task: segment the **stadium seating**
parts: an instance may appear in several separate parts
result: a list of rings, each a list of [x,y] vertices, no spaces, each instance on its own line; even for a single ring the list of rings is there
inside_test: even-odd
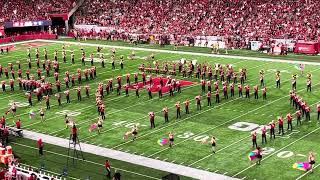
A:
[[[4,0],[0,0],[1,7],[0,12],[0,22],[11,21],[21,21],[38,20],[42,20],[49,19],[48,13],[68,13],[68,11],[72,8],[74,0],[57,0],[53,1],[49,0],[16,0],[12,1]]]
[[[182,1],[164,0],[160,1],[154,0],[131,0],[117,1],[89,0],[85,2],[77,13],[77,20],[76,24],[84,24],[106,26],[132,33],[165,34],[188,35],[196,36],[197,35],[222,36],[238,40],[240,46],[244,46],[248,40],[266,40],[270,38],[286,38],[310,40],[318,40],[320,33],[320,24],[318,20],[320,16],[317,12],[320,7],[320,2],[313,0],[241,0],[224,0],[220,1],[202,0],[188,0]]]

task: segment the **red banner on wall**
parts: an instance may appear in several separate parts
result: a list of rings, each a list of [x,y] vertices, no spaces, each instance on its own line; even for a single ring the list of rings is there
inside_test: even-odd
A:
[[[318,54],[319,52],[319,43],[311,42],[299,42],[295,44],[294,54],[295,53],[306,54]]]

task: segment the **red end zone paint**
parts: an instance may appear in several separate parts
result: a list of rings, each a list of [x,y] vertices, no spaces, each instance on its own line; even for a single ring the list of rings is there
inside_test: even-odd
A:
[[[156,77],[152,79],[153,83],[151,89],[152,93],[157,93],[158,91],[158,86],[160,86],[160,78],[158,77]],[[138,84],[131,84],[129,87],[129,89],[134,90],[138,85],[139,89],[141,89],[145,88],[145,89],[149,87],[150,83],[151,82],[147,81],[145,87],[142,82],[136,83]],[[175,80],[180,82],[182,88],[183,87],[191,86],[197,83],[194,82],[181,80],[175,79]],[[164,86],[162,88],[162,93],[168,93],[169,91],[169,89],[167,85],[168,79],[166,78],[162,78],[163,80]]]
[[[48,45],[48,43],[26,43],[28,44],[23,44],[29,47],[40,47]]]

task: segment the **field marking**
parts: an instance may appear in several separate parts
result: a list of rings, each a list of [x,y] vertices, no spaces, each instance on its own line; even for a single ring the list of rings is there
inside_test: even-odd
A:
[[[245,139],[249,138],[251,136],[247,136],[243,138],[242,138],[239,140],[231,144],[229,144],[229,145],[222,148],[215,152],[217,153],[221,152],[221,151],[230,147],[233,146],[233,145],[238,143]],[[215,154],[211,153],[210,154],[200,159],[199,159],[196,161],[188,165],[189,166],[191,166],[205,159],[206,159],[211,156]]]
[[[140,51],[146,51],[164,53],[178,54],[191,55],[199,56],[212,57],[222,58],[239,59],[244,60],[261,61],[276,62],[280,63],[295,64],[299,64],[320,65],[320,63],[295,60],[276,59],[270,58],[249,57],[244,56],[226,55],[211,54],[205,53],[200,53],[181,51],[164,50],[156,49],[145,48],[131,47],[122,46],[106,45],[98,44],[86,43],[72,42],[68,41],[64,41],[44,40],[40,39],[36,41],[45,42],[49,42],[65,44],[83,45],[88,46],[92,46],[96,47],[97,46],[111,48],[123,49],[127,49]]]
[[[212,107],[214,108],[210,108],[207,110],[205,110],[205,112],[211,109],[222,106],[223,104],[227,104],[235,100],[240,99],[242,98],[237,98],[235,99],[234,99],[230,101],[228,101],[217,106]],[[183,121],[187,118],[183,119],[179,121],[177,121],[170,125],[170,124],[161,128],[160,131],[163,128],[174,125],[175,124]],[[270,63],[262,63],[261,65],[255,66],[249,69],[254,69],[265,65]],[[111,128],[101,132],[100,134],[111,131],[112,130],[118,128],[116,127],[112,128]],[[136,119],[132,121],[128,121],[130,122],[133,122],[148,117],[148,115],[145,116],[137,119]],[[92,138],[98,135],[96,134],[94,135],[92,135],[84,138],[82,139],[87,139]],[[252,79],[247,81],[247,82],[251,82],[252,80],[259,79],[259,77]],[[154,113],[159,113],[163,111],[161,110],[157,112]],[[139,136],[136,138],[145,137],[143,136]],[[123,144],[129,143],[129,141],[128,141]],[[200,114],[204,111],[199,112],[201,113],[197,113]],[[114,147],[112,148],[114,148],[118,147],[116,146]],[[118,146],[121,145],[120,143]],[[174,105],[173,108],[175,107]],[[189,87],[191,87],[190,85]],[[186,89],[185,87],[184,89]],[[203,96],[205,96],[204,94]],[[157,132],[156,130],[155,132]]]
[[[271,157],[275,154],[276,154],[286,148],[292,145],[306,137],[320,129],[320,127],[319,127],[315,129],[301,137],[290,143],[276,151],[272,153],[266,157],[265,157],[260,161],[263,161]],[[253,164],[248,167],[240,171],[231,177],[239,176],[238,175],[246,171],[254,166],[255,166],[257,165]]]
[[[69,158],[73,158],[77,160],[78,160],[92,164],[100,166],[104,166],[104,164],[93,162],[95,161],[84,160],[80,158],[74,157],[69,156],[62,154],[47,150],[44,150],[44,152],[45,152],[56,155]],[[118,167],[113,166],[114,169],[117,169],[128,173],[137,175],[151,179],[161,180],[161,179],[154,177],[148,175],[142,174],[128,170],[123,169]],[[18,143],[12,142],[11,143],[13,144],[24,147],[31,149],[37,150],[37,148],[30,146]]]

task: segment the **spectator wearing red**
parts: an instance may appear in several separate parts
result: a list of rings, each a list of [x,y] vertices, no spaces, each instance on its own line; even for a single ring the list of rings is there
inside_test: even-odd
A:
[[[37,141],[37,145],[39,150],[39,155],[41,155],[42,157],[43,153],[44,144],[41,138]]]
[[[105,163],[105,167],[107,172],[106,176],[109,178],[111,178],[111,166],[109,160],[106,160]]]

